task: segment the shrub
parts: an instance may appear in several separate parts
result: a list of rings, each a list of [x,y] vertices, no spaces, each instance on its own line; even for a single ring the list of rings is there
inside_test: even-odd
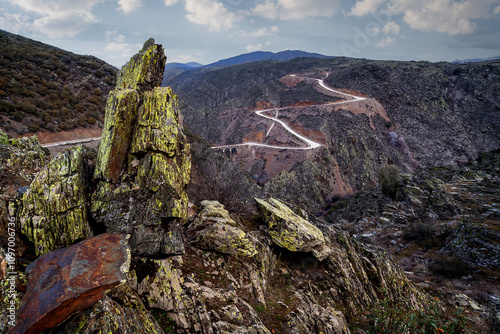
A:
[[[461,309],[456,310],[453,317],[446,315],[442,310],[438,302],[431,302],[426,308],[419,310],[414,310],[406,300],[392,300],[386,297],[382,302],[371,310],[369,317],[369,326],[366,332],[371,334],[386,333],[392,333],[433,334],[437,333],[458,334],[467,333],[466,322],[467,318],[464,315]]]
[[[434,274],[449,278],[456,278],[468,275],[471,269],[470,266],[457,257],[448,255],[441,255],[432,261],[429,267]]]
[[[383,194],[394,199],[396,198],[399,191],[401,187],[401,180],[398,167],[394,165],[387,165],[378,170],[377,174],[379,183]]]
[[[425,245],[426,248],[429,248],[436,244],[440,241],[439,238],[436,238],[437,232],[436,228],[432,223],[428,222],[416,222],[408,226],[404,231],[404,239],[409,241],[414,240]]]
[[[9,144],[8,135],[5,133],[0,129],[0,144],[4,145],[8,145]]]

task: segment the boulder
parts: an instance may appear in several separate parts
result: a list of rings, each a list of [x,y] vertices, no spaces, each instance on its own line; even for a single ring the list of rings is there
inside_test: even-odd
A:
[[[313,298],[304,293],[296,292],[295,296],[300,302],[297,310],[290,312],[286,317],[286,332],[294,334],[322,333],[327,334],[349,334],[351,333],[348,327],[347,322],[342,312],[329,305],[324,307],[316,303]]]
[[[87,211],[87,187],[85,177],[86,165],[84,157],[84,150],[80,145],[59,153],[36,177],[23,197],[20,219],[21,231],[33,244],[37,255],[41,255],[58,248],[62,248],[91,237],[93,233],[88,222]]]
[[[97,333],[120,334],[149,333],[154,334],[164,334],[163,330],[154,317],[145,306],[141,299],[131,287],[126,284],[121,284],[107,292],[102,299],[95,303],[93,307],[83,312],[78,313],[68,320],[47,334],[58,333],[73,333],[86,334]]]
[[[84,310],[103,298],[106,291],[126,280],[131,258],[127,237],[123,235],[111,234],[103,234],[68,247],[50,252],[39,258],[27,268],[29,283],[17,314],[17,325],[9,332],[13,334],[22,333],[28,334],[40,333],[46,329],[54,327],[76,312]]]
[[[150,39],[145,44],[142,50],[132,58],[122,69],[118,77],[116,89],[110,93],[106,107],[105,123],[98,155],[94,177],[97,186],[91,198],[91,213],[96,222],[105,225],[107,232],[131,234],[130,244],[133,254],[144,256],[164,256],[184,253],[184,245],[180,226],[187,217],[187,207],[188,201],[186,189],[190,179],[191,160],[190,147],[184,134],[177,102],[177,97],[170,88],[157,87],[161,84],[166,59],[161,45],[154,44],[154,40]]]
[[[203,249],[216,251],[221,253],[235,255],[251,257],[257,254],[257,250],[251,240],[241,228],[236,223],[230,216],[228,212],[223,205],[216,201],[203,201],[201,204],[203,209],[194,220],[189,227],[192,236],[193,244],[197,247]]]
[[[302,217],[298,215],[282,202],[273,198],[266,200],[255,198],[263,220],[268,223],[269,233],[274,244],[293,252],[312,252],[318,259],[323,260],[327,256],[325,240],[323,234],[319,228],[309,222]]]

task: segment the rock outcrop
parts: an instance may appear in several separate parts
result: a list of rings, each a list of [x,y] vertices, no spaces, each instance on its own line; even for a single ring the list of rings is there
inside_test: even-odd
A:
[[[200,249],[210,250],[226,254],[245,256],[251,257],[258,253],[251,240],[230,216],[228,211],[218,201],[203,201],[201,204],[203,209],[194,220],[189,227],[190,235],[193,240],[193,244]]]
[[[136,333],[163,334],[164,331],[152,315],[147,309],[141,299],[134,290],[124,283],[108,291],[95,305],[84,312],[78,313],[69,321],[48,332],[48,334],[65,333],[91,334],[96,333]]]
[[[22,334],[39,333],[46,329],[54,327],[76,312],[84,310],[103,298],[105,292],[113,287],[126,280],[126,275],[129,269],[131,257],[127,236],[112,234],[102,234],[100,235],[63,249],[59,249],[46,254],[30,265],[27,270],[29,277],[29,283],[20,307],[17,313],[17,325],[9,332],[13,334]]]
[[[96,189],[92,196],[91,213],[97,223],[104,224],[108,232],[131,234],[131,247],[134,254],[148,256],[163,256],[171,254],[183,254],[184,248],[179,226],[187,216],[187,200],[186,187],[189,182],[191,165],[189,145],[182,131],[176,95],[168,88],[159,88],[166,59],[161,45],[154,44],[154,40],[150,39],[139,53],[130,59],[119,74],[116,89],[110,93],[106,107],[106,118],[94,178],[97,184]]]
[[[88,196],[86,173],[87,166],[84,157],[84,149],[80,146],[59,153],[37,176],[23,197],[22,209],[19,214],[20,218],[21,232],[33,243],[37,255],[41,255],[58,248],[62,248],[93,236],[88,220],[87,212]]]
[[[275,244],[288,250],[294,252],[313,252],[318,259],[322,260],[328,255],[325,249],[325,239],[322,232],[315,226],[294,212],[282,202],[271,197],[269,200],[256,199],[260,211],[263,218],[268,224],[269,230],[269,234]]]

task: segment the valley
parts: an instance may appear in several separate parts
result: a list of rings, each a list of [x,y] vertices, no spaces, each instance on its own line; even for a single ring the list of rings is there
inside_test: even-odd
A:
[[[107,332],[174,333],[323,333],[333,334],[400,333],[498,333],[500,321],[499,254],[500,192],[500,61],[467,64],[382,61],[337,57],[304,57],[231,64],[237,57],[209,66],[167,66],[164,47],[150,38],[113,79],[112,70],[96,59],[65,57],[79,64],[70,77],[61,80],[53,54],[64,55],[63,51],[7,35],[0,42],[17,50],[34,44],[47,61],[33,65],[36,72],[54,65],[44,78],[54,94],[65,92],[60,105],[70,111],[46,120],[34,78],[29,99],[37,109],[27,116],[17,106],[27,97],[7,87],[1,101],[14,106],[3,113],[0,134],[0,296],[16,290],[14,297],[0,298],[0,331],[12,333],[81,333]],[[18,327],[8,328],[9,298],[17,309]],[[1,72],[10,84],[31,68],[25,59],[20,73]],[[101,87],[94,101],[87,93],[86,83]],[[38,124],[38,137],[22,133],[30,124]],[[16,285],[8,282],[8,268],[15,268]],[[80,107],[69,95],[73,93],[85,100]],[[97,122],[82,122],[88,111]],[[15,236],[8,228],[16,221]],[[8,249],[14,239],[15,251]]]

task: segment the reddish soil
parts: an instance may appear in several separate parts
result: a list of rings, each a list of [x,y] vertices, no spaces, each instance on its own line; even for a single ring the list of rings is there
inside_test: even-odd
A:
[[[102,133],[102,128],[96,127],[91,128],[79,128],[69,131],[63,131],[52,133],[54,132],[38,132],[36,133],[38,137],[41,144],[60,142],[70,140],[83,139],[96,137],[100,137]],[[31,136],[34,134],[28,134],[24,136]]]

